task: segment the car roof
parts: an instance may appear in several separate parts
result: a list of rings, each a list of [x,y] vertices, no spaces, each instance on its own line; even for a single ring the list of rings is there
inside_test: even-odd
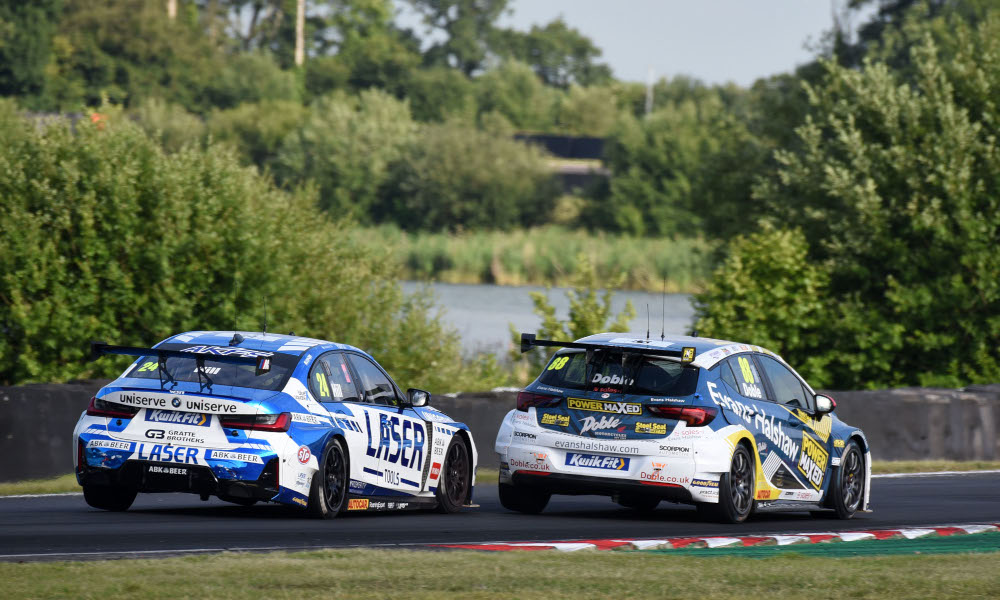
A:
[[[692,364],[704,368],[709,369],[728,356],[743,352],[756,352],[769,355],[785,362],[780,356],[760,346],[710,338],[673,335],[665,335],[661,341],[658,336],[647,339],[644,333],[626,332],[605,332],[584,337],[575,341],[579,343],[590,343],[637,349],[650,348],[667,348],[679,350],[685,347],[695,347],[695,358]]]
[[[245,339],[237,347],[280,353],[298,356],[311,349],[325,351],[338,349],[355,351],[369,357],[369,354],[351,345],[311,338],[261,332],[231,331],[191,331],[177,334],[166,339],[157,345],[179,343],[216,346],[228,346],[235,334],[239,333]]]

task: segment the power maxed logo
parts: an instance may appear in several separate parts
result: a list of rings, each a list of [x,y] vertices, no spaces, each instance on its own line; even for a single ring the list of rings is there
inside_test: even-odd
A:
[[[593,412],[599,412],[632,415],[637,415],[642,414],[642,405],[638,403],[633,403],[614,401],[609,401],[587,400],[575,398],[569,398],[567,402],[568,408]]]
[[[630,459],[628,458],[575,453],[567,453],[565,463],[568,466],[592,468],[607,470],[617,470],[619,471],[628,470]]]
[[[147,410],[145,417],[146,422],[167,423],[181,425],[188,425],[200,427],[209,427],[211,424],[211,415],[196,413],[186,413],[163,410]]]
[[[821,488],[825,472],[828,459],[828,454],[824,448],[807,434],[803,433],[802,446],[802,451],[798,461],[798,470],[806,476],[812,486],[818,490]]]

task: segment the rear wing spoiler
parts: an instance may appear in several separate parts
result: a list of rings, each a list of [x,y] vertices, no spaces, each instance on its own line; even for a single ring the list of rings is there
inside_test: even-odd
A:
[[[635,347],[597,343],[566,342],[550,340],[538,340],[535,334],[521,333],[520,352],[525,353],[533,347],[559,347],[592,350],[600,349],[670,357],[679,359],[681,363],[691,363],[695,358],[697,350],[693,347],[683,347],[679,349],[674,349],[659,347]]]
[[[271,367],[272,352],[233,347],[217,346],[197,346],[183,350],[178,350],[112,345],[102,342],[93,341],[90,347],[90,360],[94,361],[104,355],[149,356],[156,355],[161,367],[166,364],[166,359],[170,357],[187,358],[195,358],[199,367],[203,367],[205,358],[218,362],[255,365],[258,375],[269,371]]]

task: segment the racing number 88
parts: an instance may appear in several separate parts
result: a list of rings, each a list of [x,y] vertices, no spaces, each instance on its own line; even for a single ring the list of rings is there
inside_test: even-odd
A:
[[[567,363],[570,357],[568,356],[562,356],[564,357],[559,357],[554,360],[547,370],[559,370],[563,368]]]

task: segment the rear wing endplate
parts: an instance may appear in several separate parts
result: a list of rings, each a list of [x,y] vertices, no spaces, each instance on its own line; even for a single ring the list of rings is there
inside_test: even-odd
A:
[[[567,342],[537,339],[536,334],[521,333],[520,352],[525,353],[533,347],[559,347],[592,350],[600,349],[677,358],[683,363],[690,363],[695,359],[696,351],[695,347],[684,347],[677,349],[673,349],[658,347],[636,347],[596,343]]]

